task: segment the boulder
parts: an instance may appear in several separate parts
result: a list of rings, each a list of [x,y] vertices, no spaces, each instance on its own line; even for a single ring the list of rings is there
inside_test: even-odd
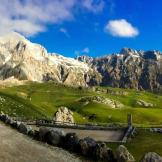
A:
[[[92,157],[93,157],[95,148],[97,144],[95,140],[89,137],[86,137],[86,138],[79,140],[79,149],[81,154],[85,156]]]
[[[23,133],[24,134],[28,134],[32,129],[32,128],[24,123],[20,123],[20,125],[18,127],[19,132]]]
[[[54,117],[54,121],[59,124],[73,125],[74,123],[73,112],[66,107],[60,107],[56,113],[55,113]]]
[[[117,162],[135,162],[135,161],[134,157],[130,154],[126,147],[122,145],[120,145],[117,149],[116,154]]]
[[[10,124],[11,127],[16,129],[17,128],[18,128],[17,122],[13,120]]]
[[[50,133],[50,129],[45,127],[41,127],[39,130],[39,140],[41,141],[45,141],[45,136],[49,131]]]
[[[28,133],[29,136],[34,138],[35,136],[35,130],[31,129]]]
[[[56,128],[51,128],[41,127],[39,130],[39,140],[44,141],[42,142],[47,142],[47,143],[55,146],[57,145],[61,145],[63,141],[63,139],[65,136],[65,135],[64,131],[60,130]]]
[[[141,162],[162,162],[162,157],[156,153],[154,152],[148,152],[150,153],[146,153],[142,159]]]
[[[107,147],[105,143],[99,143],[101,144],[97,144],[95,148],[95,159],[98,160],[109,162],[114,162],[115,160],[114,155],[111,149]]]
[[[63,148],[68,149],[70,151],[78,152],[78,147],[79,139],[77,135],[75,134],[77,133],[67,133],[64,139],[64,143]]]
[[[45,142],[46,142],[51,145],[56,146],[61,146],[63,141],[63,139],[65,135],[64,131],[60,130],[55,128],[56,129],[51,129],[50,131],[45,134],[44,138]]]
[[[7,116],[6,119],[5,123],[11,125],[15,122],[14,121],[11,117]]]
[[[14,128],[19,129],[19,127],[21,123],[20,121],[16,121],[16,126],[15,124],[16,127]]]
[[[34,138],[32,139],[39,140],[40,140],[39,135],[39,131],[35,130],[34,129],[34,133],[32,137]]]
[[[9,116],[5,114],[1,114],[0,116],[0,120],[4,122],[6,122],[6,121],[8,117]]]

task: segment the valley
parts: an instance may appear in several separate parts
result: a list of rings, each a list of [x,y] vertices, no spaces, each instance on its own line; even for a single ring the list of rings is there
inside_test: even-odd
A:
[[[161,143],[162,137],[160,133],[152,133],[148,130],[145,130],[146,127],[161,127],[162,123],[161,115],[162,113],[161,99],[162,97],[160,94],[156,94],[144,91],[140,91],[128,89],[123,89],[107,87],[83,88],[80,87],[76,88],[60,84],[54,82],[40,83],[35,83],[29,82],[24,85],[2,88],[0,89],[1,103],[0,111],[10,115],[10,116],[25,119],[53,119],[54,114],[61,105],[67,106],[74,114],[74,119],[77,124],[93,123],[115,127],[122,127],[126,125],[127,119],[127,114],[130,113],[133,115],[133,125],[141,128],[137,128],[137,132],[134,138],[127,142],[125,145],[132,154],[137,160],[141,159],[144,153],[152,151],[159,153],[161,156]],[[123,104],[123,108],[112,108],[108,105],[102,103],[98,103],[91,101],[87,104],[80,102],[80,98],[86,97],[84,96],[101,96],[105,98],[110,98]],[[143,101],[151,103],[157,106],[153,107],[140,107],[135,104],[138,99],[139,101],[139,96]],[[107,143],[107,146],[115,150],[119,144],[115,143]],[[89,118],[92,114],[96,117],[92,119]],[[140,145],[140,151],[137,150]]]
[[[162,1],[146,0],[27,0],[1,0],[0,7],[0,120],[0,162],[120,162],[162,162],[162,25],[161,27],[162,14],[161,9]]]
[[[162,150],[160,143],[162,138],[161,134],[157,132],[151,132],[150,128],[162,128],[162,107],[161,78],[162,74],[161,67],[162,56],[160,51],[138,51],[128,48],[123,48],[118,54],[109,54],[105,56],[93,58],[86,56],[80,56],[74,59],[65,57],[55,53],[48,53],[46,49],[42,46],[31,42],[21,35],[15,32],[13,32],[0,38],[0,110],[1,114],[6,114],[18,121],[40,120],[45,121],[53,121],[58,109],[62,108],[65,111],[59,110],[58,121],[68,119],[70,114],[70,121],[74,121],[76,125],[82,124],[88,127],[98,125],[116,130],[114,132],[110,130],[106,132],[86,130],[85,132],[80,130],[74,130],[79,138],[89,136],[97,140],[105,141],[109,147],[115,150],[120,145],[121,135],[123,138],[123,132],[116,133],[119,128],[126,128],[128,125],[127,121],[128,113],[132,115],[133,126],[137,129],[135,135],[131,136],[124,145],[131,151],[133,156],[138,160],[142,158],[146,152],[155,151],[161,155],[160,149]],[[68,133],[73,129],[69,129],[64,131]],[[150,144],[148,148],[147,144],[148,140]],[[141,147],[138,152],[139,145]],[[114,142],[108,142],[114,140]]]

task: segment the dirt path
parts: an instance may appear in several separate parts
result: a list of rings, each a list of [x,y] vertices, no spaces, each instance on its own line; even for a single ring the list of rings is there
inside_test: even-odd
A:
[[[77,134],[79,138],[84,138],[88,136],[96,140],[97,141],[102,141],[107,142],[114,141],[118,141],[122,140],[122,139],[124,135],[124,131],[122,130],[82,130],[76,129],[62,128],[58,128],[64,130],[66,134],[67,133],[73,132]]]
[[[15,130],[14,130],[9,127],[4,125],[5,124],[0,123],[0,162],[78,162],[82,161],[76,156],[71,154],[70,153],[56,147],[51,147],[45,144],[35,141],[24,135],[19,133]]]

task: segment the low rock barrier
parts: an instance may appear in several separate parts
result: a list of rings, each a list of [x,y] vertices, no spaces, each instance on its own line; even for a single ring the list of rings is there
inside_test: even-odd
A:
[[[65,134],[62,130],[55,128],[40,127],[39,130],[40,131],[33,130],[31,126],[27,125],[23,122],[16,121],[7,115],[3,114],[0,114],[0,120],[9,125],[13,128],[19,131],[19,132],[29,136],[30,137],[36,140],[44,142],[53,146],[55,146],[60,147],[69,151],[77,154],[94,160],[94,161],[98,161],[115,162],[116,160],[112,150],[110,148],[109,149],[105,143],[99,143],[97,142],[93,139],[89,137],[87,137],[83,139],[79,139],[77,135],[74,133],[69,133]]]
[[[79,139],[77,135],[74,133],[69,133],[65,134],[65,132],[61,130],[56,128],[52,128],[40,127],[39,131],[35,130],[33,130],[31,126],[27,125],[23,122],[16,121],[12,119],[12,118],[5,114],[0,114],[0,120],[4,122],[6,124],[19,131],[19,132],[29,136],[30,137],[35,140],[41,141],[50,144],[50,145],[60,147],[69,151],[77,154],[91,159],[94,161],[116,162],[135,162],[135,161],[134,157],[130,154],[126,147],[122,145],[118,146],[118,147],[115,153],[111,149],[107,147],[106,143],[98,142],[97,142],[93,139],[89,137],[83,138],[84,139]],[[145,159],[151,160],[153,154],[155,158],[161,159],[161,157],[156,154],[152,153],[148,153],[148,156],[147,153],[141,162],[149,162]],[[127,136],[129,136],[131,131],[130,128],[127,131]]]

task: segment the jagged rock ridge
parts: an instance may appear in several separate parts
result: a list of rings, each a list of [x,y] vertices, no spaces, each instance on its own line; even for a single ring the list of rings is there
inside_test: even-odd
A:
[[[131,88],[149,90],[161,90],[162,88],[162,56],[160,52],[158,51],[138,51],[127,48],[123,48],[119,54],[113,54],[98,58],[92,58],[84,56],[85,57],[81,56],[77,58],[78,60],[83,61],[89,64],[89,66],[96,69],[102,76],[102,80],[101,84],[104,85],[108,85],[113,87],[126,88]]]

